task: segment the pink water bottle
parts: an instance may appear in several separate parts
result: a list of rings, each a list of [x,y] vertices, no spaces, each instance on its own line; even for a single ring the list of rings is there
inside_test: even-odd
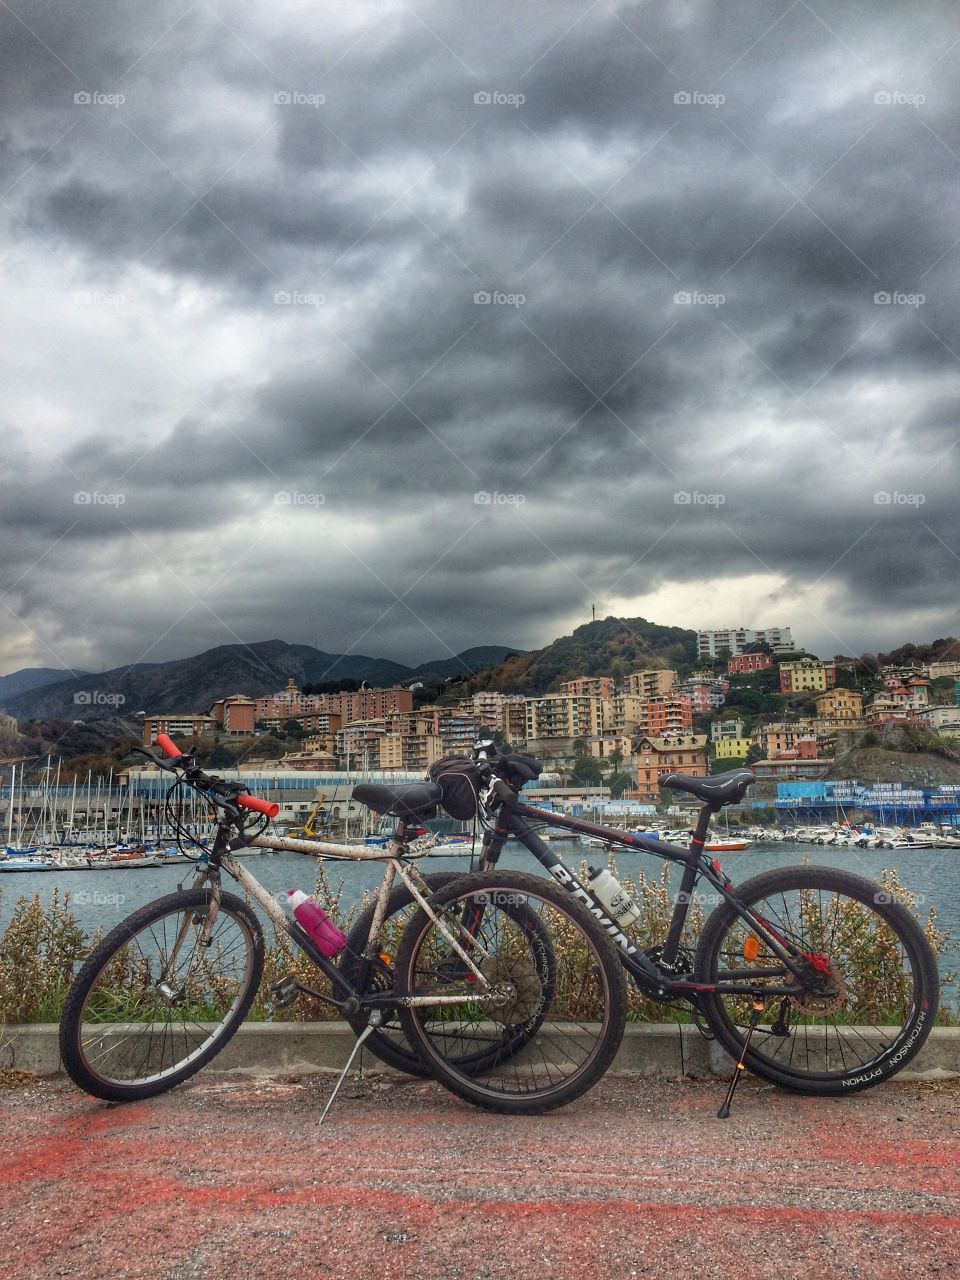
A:
[[[299,925],[314,941],[324,956],[331,958],[337,955],[347,943],[347,937],[328,917],[316,901],[300,890],[288,890],[288,902]]]

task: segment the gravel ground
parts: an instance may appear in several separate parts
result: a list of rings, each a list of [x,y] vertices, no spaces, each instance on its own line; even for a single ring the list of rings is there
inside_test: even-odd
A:
[[[68,1276],[190,1280],[195,1277],[295,1277],[470,1280],[606,1277],[866,1280],[875,1277],[956,1277],[960,1272],[960,1092],[955,1085],[893,1084],[839,1100],[803,1099],[745,1079],[728,1122],[715,1119],[723,1088],[717,1081],[608,1077],[584,1099],[546,1117],[510,1119],[477,1111],[430,1083],[376,1075],[348,1084],[322,1130],[315,1123],[333,1082],[331,1076],[228,1076],[207,1071],[182,1088],[146,1103],[110,1106],[80,1094],[64,1079],[45,1080],[0,1092],[0,1261],[0,1271],[12,1280]]]

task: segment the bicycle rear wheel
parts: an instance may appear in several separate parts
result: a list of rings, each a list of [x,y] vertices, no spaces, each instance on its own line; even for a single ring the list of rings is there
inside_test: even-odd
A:
[[[898,1072],[920,1049],[933,1026],[939,998],[937,961],[917,921],[879,885],[853,874],[832,868],[803,866],[764,872],[735,889],[738,898],[782,938],[811,959],[804,963],[803,989],[794,997],[772,997],[754,1034],[744,1064],[756,1075],[796,1091],[824,1095],[847,1093],[870,1087]],[[779,974],[762,980],[762,985],[788,986],[796,980],[774,953],[726,902],[713,911],[702,932],[694,972],[697,982],[740,981],[741,971],[764,967]],[[734,1058],[740,1057],[751,1012],[752,999],[736,994],[701,996],[700,1008],[715,1037]]]
[[[67,996],[60,1024],[60,1053],[70,1079],[88,1093],[113,1102],[146,1099],[178,1085],[201,1069],[226,1045],[244,1019],[258,991],[264,964],[263,934],[253,911],[237,896],[223,892],[207,946],[202,940],[211,904],[211,890],[204,888],[169,895],[148,904],[113,929],[96,947],[81,968]]]
[[[420,907],[405,884],[400,884],[391,892],[379,945],[380,951],[372,966],[364,994],[371,990],[393,991],[397,954],[404,929]],[[399,1010],[388,1010],[380,1027],[369,1035],[364,1044],[379,1059],[393,1068],[415,1076],[425,1077],[431,1074],[416,1051],[408,1042],[399,1018]],[[470,1048],[457,1062],[458,1066],[470,1071],[493,1062],[494,1057],[520,1050],[540,1025],[536,1016],[514,1026],[507,1043],[473,1052]],[[339,965],[345,976],[355,987],[359,981],[361,965],[376,907],[375,902],[360,915],[350,933]],[[518,927],[542,935],[534,952],[542,966],[540,977],[545,986],[554,981],[556,961],[549,936],[535,913],[525,913],[523,907],[512,907]],[[462,872],[440,872],[423,876],[433,894],[463,877]],[[354,1015],[345,1012],[344,1017],[358,1035],[366,1028],[368,1014],[363,1011]]]
[[[463,877],[437,894],[432,905],[438,921],[419,910],[406,928],[397,957],[395,988],[399,995],[425,1003],[401,1008],[401,1022],[408,1041],[439,1081],[460,1097],[490,1110],[518,1114],[537,1114],[572,1101],[595,1084],[613,1060],[622,1039],[627,1009],[626,981],[615,945],[580,904],[546,878],[513,872],[492,871]],[[468,953],[489,985],[486,991],[453,948],[444,930]]]

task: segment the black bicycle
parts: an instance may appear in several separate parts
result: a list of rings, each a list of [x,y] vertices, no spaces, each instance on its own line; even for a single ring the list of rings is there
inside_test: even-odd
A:
[[[522,753],[499,755],[492,743],[480,743],[472,758],[450,758],[432,767],[432,802],[461,820],[476,816],[484,827],[481,852],[473,867],[482,874],[493,874],[507,839],[516,839],[569,895],[584,906],[616,945],[624,968],[644,995],[663,1004],[683,1003],[707,1038],[715,1037],[740,1066],[782,1087],[817,1095],[843,1094],[872,1087],[899,1071],[918,1053],[933,1026],[939,999],[937,960],[917,920],[880,885],[840,869],[806,865],[770,870],[733,887],[717,859],[704,852],[711,818],[726,805],[740,801],[755,775],[744,767],[706,778],[669,774],[660,785],[695,796],[702,804],[688,848],[537,808],[522,801],[519,788],[541,772],[538,760]],[[652,940],[637,935],[637,907],[612,877],[589,877],[585,883],[537,833],[542,827],[594,838],[606,849],[639,850],[682,867],[682,873],[666,935]],[[386,1029],[373,1050],[397,1067],[417,1071],[416,1059],[402,1037]],[[697,938],[691,937],[690,912],[704,881],[717,904]],[[425,1011],[410,1015],[418,1047],[427,1036],[445,1053],[444,1029]],[[379,813],[394,812],[385,793],[355,793]],[[409,913],[411,902],[401,890],[390,905],[394,912]],[[369,923],[369,911],[355,926],[360,935]],[[722,1114],[728,1114],[736,1072]]]
[[[282,1007],[305,993],[339,1010],[359,1036],[339,1081],[363,1042],[385,1057],[393,1052],[392,1021],[398,1018],[405,1034],[404,1053],[418,1073],[434,1075],[460,1097],[491,1110],[532,1115],[565,1104],[588,1090],[610,1065],[620,1045],[627,1011],[627,986],[615,946],[585,908],[542,877],[507,871],[432,879],[420,876],[415,862],[423,854],[406,835],[437,802],[433,784],[375,791],[400,820],[393,838],[384,849],[286,839],[266,833],[278,805],[245,793],[244,786],[205,773],[165,735],[158,736],[167,759],[143,749],[154,763],[176,775],[171,797],[191,787],[213,807],[218,821],[212,848],[200,847],[195,882],[142,907],[104,936],[78,972],[66,999],[60,1026],[60,1050],[65,1069],[78,1086],[101,1099],[125,1101],[150,1097],[187,1080],[224,1048],[253,1007],[264,970],[264,937],[251,901],[311,960],[330,985],[322,992],[288,976],[271,987],[274,1007]],[[234,854],[252,845],[385,863],[385,875],[362,929],[354,929],[334,962],[312,934],[290,917]],[[397,929],[398,892],[419,907],[414,918]],[[223,891],[222,872],[236,880],[247,899]],[[168,798],[168,817],[182,834],[178,807]]]

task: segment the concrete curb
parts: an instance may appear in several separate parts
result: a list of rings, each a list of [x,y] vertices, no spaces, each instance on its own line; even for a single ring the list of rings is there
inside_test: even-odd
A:
[[[355,1038],[344,1022],[321,1023],[247,1023],[240,1028],[226,1048],[215,1058],[210,1070],[245,1072],[310,1072],[342,1069]],[[733,1061],[717,1043],[704,1040],[693,1025],[678,1026],[670,1023],[629,1024],[612,1071],[642,1075],[729,1075]],[[55,1074],[61,1070],[58,1041],[59,1030],[56,1024],[28,1024],[0,1029],[0,1069],[13,1067],[40,1076]],[[935,1028],[918,1057],[900,1074],[899,1079],[934,1079],[960,1075],[960,1028]],[[366,1055],[366,1066],[371,1066],[371,1056]]]

